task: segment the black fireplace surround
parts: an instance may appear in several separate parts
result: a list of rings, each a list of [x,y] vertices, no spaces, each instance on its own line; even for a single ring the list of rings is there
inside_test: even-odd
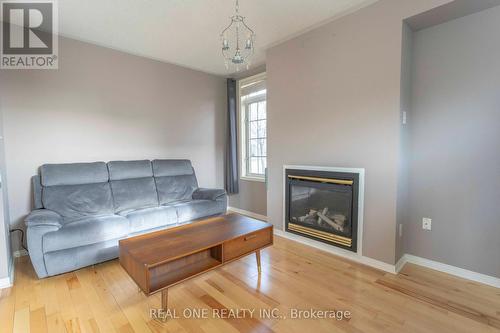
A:
[[[355,252],[357,252],[358,208],[359,184],[359,173],[306,170],[285,169],[285,230],[289,232]]]

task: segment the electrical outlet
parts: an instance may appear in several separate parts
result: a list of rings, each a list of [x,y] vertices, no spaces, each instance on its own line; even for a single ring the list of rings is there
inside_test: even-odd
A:
[[[403,233],[403,224],[399,224],[399,237],[402,237]]]
[[[428,218],[423,218],[422,221],[422,227],[424,230],[428,230],[430,231],[432,227],[432,219]]]
[[[402,124],[405,125],[407,124],[407,113],[408,112],[404,111],[402,113]]]

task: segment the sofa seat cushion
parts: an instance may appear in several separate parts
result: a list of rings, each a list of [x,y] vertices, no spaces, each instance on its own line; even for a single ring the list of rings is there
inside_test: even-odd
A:
[[[225,209],[224,204],[220,202],[212,200],[192,200],[188,201],[184,201],[172,204],[177,209],[178,222],[181,223],[200,218],[224,213]]]
[[[157,207],[141,209],[129,211],[125,211],[119,214],[125,216],[129,220],[130,224],[130,233],[135,233],[151,229],[159,228],[165,226],[171,225],[177,223],[177,212],[175,207],[169,206],[165,206],[163,207]]]
[[[94,216],[71,221],[65,221],[64,225],[59,230],[47,233],[43,237],[43,251],[44,253],[83,246],[115,239],[126,237],[130,231],[129,222],[125,217],[116,215],[108,215],[106,216]]]

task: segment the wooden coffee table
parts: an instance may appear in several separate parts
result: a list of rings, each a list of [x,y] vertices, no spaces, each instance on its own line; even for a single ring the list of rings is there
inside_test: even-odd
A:
[[[261,271],[260,256],[260,250],[273,244],[273,225],[237,214],[230,214],[222,216],[205,219],[181,226],[137,236],[119,241],[119,260],[121,265],[147,296],[162,291],[162,308],[166,310],[168,301],[168,288],[186,280],[221,266],[227,263],[252,253],[256,254],[257,264],[259,275]]]

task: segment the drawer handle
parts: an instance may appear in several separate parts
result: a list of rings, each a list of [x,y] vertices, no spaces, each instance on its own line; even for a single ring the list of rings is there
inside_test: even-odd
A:
[[[251,235],[246,237],[243,239],[246,241],[253,239],[257,237],[257,235]]]

